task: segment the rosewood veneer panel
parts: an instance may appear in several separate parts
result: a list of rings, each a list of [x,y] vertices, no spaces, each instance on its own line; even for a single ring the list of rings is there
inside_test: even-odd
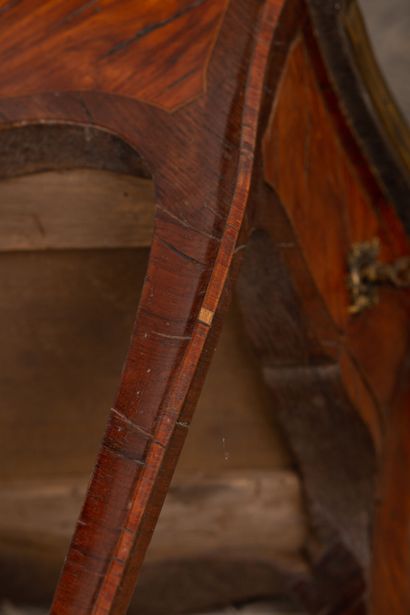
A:
[[[400,202],[407,189],[402,157],[396,156],[358,83],[346,37],[341,34],[339,12],[348,8],[344,3],[289,0],[207,0],[59,2],[0,1],[0,137],[16,126],[74,124],[96,127],[118,136],[137,152],[136,173],[154,177],[156,199],[155,227],[147,273],[128,355],[101,449],[52,608],[54,615],[119,615],[125,612],[191,419],[246,240],[251,261],[240,290],[247,329],[261,361],[264,376],[297,455],[312,503],[319,497],[319,536],[323,551],[310,553],[311,577],[300,582],[296,590],[312,613],[360,613],[365,608],[370,550],[366,534],[371,523],[373,486],[378,462],[389,452],[385,437],[402,422],[389,420],[392,407],[400,414],[404,405],[395,403],[399,369],[408,356],[408,293],[388,288],[370,315],[348,316],[346,265],[351,244],[378,234],[382,245],[381,258],[389,260],[407,254],[408,212]],[[375,594],[383,589],[384,571],[375,562]],[[403,565],[398,605],[408,604]],[[397,537],[407,531],[408,517],[398,520]],[[397,539],[388,551],[393,561],[402,548]],[[383,557],[386,534],[378,539],[377,558]],[[378,516],[382,536],[387,505]],[[1,175],[17,174],[9,164]],[[306,445],[306,434],[312,435],[312,446]],[[394,615],[408,615],[398,606]],[[347,445],[356,455],[345,455]]]

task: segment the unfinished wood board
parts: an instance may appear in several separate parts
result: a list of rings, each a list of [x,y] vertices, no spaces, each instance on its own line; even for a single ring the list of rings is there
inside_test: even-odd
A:
[[[153,562],[177,559],[218,558],[260,559],[278,561],[295,558],[304,545],[307,536],[306,519],[303,510],[300,482],[295,473],[285,470],[270,471],[229,472],[215,476],[188,476],[179,474],[175,479],[169,493],[149,550],[148,561]],[[22,483],[0,488],[0,544],[14,542],[23,548],[26,544],[37,545],[39,552],[39,562],[50,549],[61,552],[67,547],[86,489],[86,482],[71,481],[44,483]]]
[[[120,193],[131,178],[93,171],[72,171],[64,173],[42,173],[0,183],[0,196],[8,191],[15,200],[0,208],[0,222],[14,220],[26,244],[5,232],[10,243],[0,256],[1,316],[0,384],[0,592],[11,597],[30,597],[39,604],[50,598],[80,506],[127,349],[148,256],[148,249],[125,249],[126,245],[149,245],[151,229],[148,224],[139,228],[145,237],[132,235],[137,226],[138,209],[122,213],[121,203],[137,205],[137,199]],[[233,595],[240,600],[281,590],[282,568],[299,573],[303,563],[298,554],[305,540],[306,526],[298,479],[290,469],[291,461],[273,419],[269,398],[242,333],[242,325],[234,305],[228,316],[166,506],[152,544],[135,603],[138,613],[178,613],[178,605],[190,603],[194,608],[207,608],[216,600],[226,605]],[[153,203],[139,201],[143,216],[153,210]],[[93,225],[101,207],[105,208],[105,223]],[[148,191],[150,181],[132,179]],[[38,215],[45,234],[33,222]],[[115,246],[118,239],[122,249],[100,249]],[[23,220],[33,223],[32,227],[17,224]],[[63,198],[68,208],[57,207]]]
[[[179,471],[192,472],[221,472],[229,470],[264,469],[288,468],[293,464],[275,420],[271,397],[263,381],[254,357],[243,334],[243,325],[234,302],[226,317],[218,346],[213,357],[209,372],[191,425],[189,434],[178,464]]]
[[[152,238],[155,199],[152,180],[103,171],[84,169],[77,170],[46,172],[0,181],[0,251],[62,249],[133,247],[149,246]]]
[[[0,254],[0,337],[2,341],[0,348],[0,481],[60,478],[76,475],[82,477],[90,473],[109,409],[115,393],[129,341],[148,254],[148,250],[109,250],[60,252],[6,253]],[[290,461],[272,418],[271,403],[242,335],[241,324],[233,308],[227,320],[180,464],[181,469],[188,472],[216,472],[229,469],[289,467]]]
[[[222,604],[282,593],[284,575],[304,576],[306,569],[301,553],[307,537],[307,524],[303,509],[300,484],[296,474],[286,470],[269,471],[228,472],[214,477],[177,475],[169,493],[151,544],[131,613],[167,615]],[[43,483],[24,483],[2,488],[0,494],[0,586],[3,597],[25,603],[46,604],[51,595],[86,487],[85,482],[66,481]]]
[[[11,598],[29,596],[36,604],[47,603],[54,586],[93,462],[127,347],[147,257],[148,250],[126,250],[7,253],[0,254],[2,344],[0,350],[2,404],[0,408],[0,503],[10,527],[2,526],[0,549],[0,591]],[[178,613],[177,604],[206,609],[216,602],[227,605],[233,595],[241,600],[280,591],[283,584],[282,566],[300,572],[301,561],[298,552],[306,531],[298,480],[290,469],[291,461],[273,420],[271,404],[243,336],[241,323],[234,305],[228,316],[187,441],[167,507],[161,521],[135,599],[136,611],[151,614]],[[168,532],[173,517],[178,516],[181,532]],[[226,488],[226,472],[234,474],[234,487]],[[258,502],[267,504],[259,517],[252,507]],[[32,498],[36,499],[34,487],[44,495],[35,508]],[[223,542],[220,528],[224,527],[228,542]],[[23,483],[32,489],[19,489]],[[167,558],[173,550],[176,559]]]
[[[0,254],[0,369],[0,481],[59,477],[90,474],[109,410],[113,400],[126,354],[148,257],[146,251],[112,250],[89,251],[10,253]]]

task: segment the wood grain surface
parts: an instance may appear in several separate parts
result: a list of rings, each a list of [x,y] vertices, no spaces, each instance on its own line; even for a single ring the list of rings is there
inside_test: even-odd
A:
[[[103,92],[146,102],[171,111],[200,95],[206,88],[208,63],[227,4],[227,0],[169,0],[165,3],[158,0],[140,2],[121,0],[121,5],[112,0],[73,0],[67,3],[24,0],[13,2],[2,0],[0,4],[0,55],[3,59],[0,75],[0,97],[30,96],[47,91],[57,95],[62,92]]]
[[[263,74],[274,24],[281,7],[281,2],[267,2],[262,8],[255,3],[234,2],[226,13],[208,71],[207,89],[202,99],[170,115],[120,95],[115,97],[94,90],[64,93],[42,65],[37,71],[30,64],[30,74],[41,83],[35,86],[36,96],[24,98],[2,98],[0,111],[5,127],[29,121],[91,123],[115,133],[133,145],[145,159],[154,177],[157,199],[155,230],[147,276],[138,313],[138,319],[119,392],[90,489],[56,596],[52,612],[123,612],[130,598],[135,578],[157,517],[184,437],[196,394],[193,379],[199,384],[204,375],[206,359],[198,372],[197,365],[203,354],[209,327],[220,302],[237,242],[250,181],[253,148],[257,130],[257,111],[263,88]],[[68,5],[53,5],[40,10],[38,35],[53,51],[53,36],[47,34],[55,22],[54,10],[66,13]],[[22,31],[16,21],[3,52],[4,59],[21,41]],[[167,20],[163,18],[153,36],[159,49],[165,49],[161,42],[167,35]],[[215,2],[197,4],[207,14],[197,23],[206,28],[207,19],[213,20]],[[160,53],[157,62],[144,63],[145,74],[163,70]],[[24,4],[3,12],[4,23],[10,23]],[[198,44],[199,40],[181,17],[188,39]],[[116,9],[120,20],[127,14],[127,26],[131,27],[130,13]],[[113,67],[122,53],[120,49],[107,63]],[[163,92],[163,78],[152,87],[159,94]],[[25,56],[23,52],[16,60],[24,73]],[[92,31],[83,29],[87,49],[92,49],[87,37]],[[245,86],[245,98],[237,88],[238,82]],[[17,87],[30,82],[19,78]],[[168,96],[173,109],[177,103]],[[17,67],[7,75],[17,75]]]
[[[4,180],[0,186],[1,211],[0,252],[22,251],[124,248],[149,247],[152,238],[155,201],[152,180],[94,170],[82,170],[39,173],[28,176]]]
[[[346,280],[346,255],[352,245],[378,237],[381,242],[382,259],[389,261],[409,253],[407,237],[395,215],[395,209],[380,194],[377,202],[362,181],[353,160],[346,155],[346,146],[336,130],[332,112],[320,92],[320,82],[315,75],[313,66],[314,58],[300,37],[295,40],[289,54],[282,78],[277,103],[265,139],[265,178],[274,187],[285,206],[297,239],[319,292],[337,329],[347,336],[345,343],[354,362],[359,365],[367,386],[377,399],[370,416],[367,403],[362,415],[371,427],[376,443],[380,441],[381,424],[378,414],[387,406],[392,394],[398,368],[406,352],[405,332],[408,325],[408,316],[399,293],[387,293],[378,309],[357,318],[349,318],[349,298]],[[389,323],[388,335],[379,340],[377,363],[369,350],[385,322]],[[292,149],[292,168],[287,163],[286,152]],[[298,100],[306,101],[302,110],[292,102]],[[325,160],[326,166],[325,173],[320,173]]]
[[[399,161],[395,167],[396,186],[401,186],[401,196],[396,201],[381,179],[387,170],[380,162],[393,143],[385,132],[385,145],[374,146],[378,138],[362,140],[367,120],[360,113],[358,98],[365,95],[339,87],[348,83],[341,58],[352,42],[330,37],[338,31],[332,7],[308,2],[308,16],[312,18],[295,26],[265,133],[260,171],[273,189],[273,193],[260,189],[254,203],[253,265],[241,289],[244,314],[262,362],[265,379],[275,395],[282,421],[302,465],[312,503],[312,514],[326,537],[336,563],[335,535],[362,568],[349,578],[349,565],[344,561],[346,595],[339,589],[321,605],[322,598],[308,591],[304,595],[313,613],[334,602],[334,612],[365,612],[365,582],[373,552],[368,537],[373,526],[374,486],[378,465],[392,460],[392,451],[385,446],[397,429],[389,423],[401,371],[408,357],[409,299],[408,290],[382,289],[379,305],[361,316],[349,317],[346,278],[346,257],[351,246],[377,236],[381,244],[381,260],[388,262],[409,253],[407,213],[404,197],[409,194],[409,172]],[[374,599],[368,612],[387,612],[396,603],[396,613],[405,613],[408,570],[398,535],[407,533],[406,513],[395,526],[396,541],[386,527],[390,503],[400,501],[399,488],[394,486],[390,471],[390,494],[382,502],[375,534],[379,550],[372,564],[376,567],[375,595],[384,595],[385,602]],[[267,259],[291,270],[292,288],[273,291],[274,279],[266,272],[257,285],[249,280]],[[383,544],[390,561],[401,562],[399,576],[404,586],[390,600],[387,577],[383,581]],[[273,330],[285,343],[290,334],[294,342],[286,352],[278,353],[272,343],[262,337],[261,330]],[[255,292],[270,289],[272,301],[258,308],[260,318],[255,318],[256,305],[246,285]],[[369,166],[369,158],[380,161],[374,172]],[[275,299],[283,304],[283,314],[273,307]],[[318,460],[327,458],[327,468]],[[361,37],[362,51],[367,42]],[[360,413],[360,426],[354,413]],[[317,567],[325,574],[320,560]],[[375,87],[370,96],[378,96]],[[305,441],[309,432],[312,443]],[[409,403],[408,395],[401,408]]]
[[[13,252],[0,258],[2,291],[0,363],[3,367],[0,387],[4,410],[0,414],[0,509],[4,512],[0,541],[0,585],[3,597],[15,604],[49,605],[80,507],[106,419],[105,401],[114,395],[147,262],[149,250],[78,250],[66,251]],[[247,345],[236,309],[226,315],[222,333],[174,479],[173,504],[167,513],[167,501],[160,517],[165,516],[159,538],[156,530],[144,565],[130,611],[154,615],[207,610],[213,605],[248,600],[256,594],[266,597],[281,592],[286,576],[306,571],[300,551],[308,523],[299,496],[297,476],[272,418],[270,401]],[[256,510],[263,504],[257,476],[267,476],[278,499],[272,509],[267,502],[264,507],[266,523],[258,525],[260,517],[246,512],[252,504]],[[207,536],[213,527],[220,539],[229,518],[249,523],[243,543],[244,526],[232,525],[230,548],[207,548]],[[186,545],[186,518],[180,507],[188,512],[197,537]],[[230,473],[239,487],[224,494],[223,486],[228,490]],[[261,546],[266,531],[264,554],[256,547],[255,537]],[[35,354],[30,343],[33,337],[37,340]],[[169,527],[178,517],[179,521],[170,533]]]
[[[297,554],[305,542],[307,529],[301,501],[301,486],[296,475],[290,470],[262,471],[233,471],[198,477],[180,472],[172,485],[150,547],[147,562],[153,563],[173,561],[216,560],[229,560],[268,561],[277,566],[293,560],[294,567],[303,570],[303,560],[297,561]],[[22,550],[37,547],[40,554],[39,562],[60,554],[66,549],[83,499],[86,493],[87,483],[73,480],[65,480],[21,482],[2,487],[0,507],[0,541],[6,544],[14,540]],[[228,528],[224,520],[229,520]]]
[[[369,106],[371,101],[356,79],[339,25],[341,3],[296,0],[160,1],[41,2],[24,0],[0,4],[0,135],[11,150],[13,128],[32,130],[36,124],[91,126],[119,138],[138,153],[129,164],[138,176],[154,178],[156,203],[154,229],[149,263],[127,358],[98,459],[51,610],[54,615],[118,615],[125,613],[189,426],[246,243],[248,260],[239,288],[246,328],[260,361],[265,380],[304,477],[316,538],[305,550],[311,574],[295,582],[292,589],[311,613],[347,614],[364,612],[371,547],[368,538],[373,516],[374,487],[379,459],[386,459],[386,476],[391,476],[389,433],[397,433],[390,409],[405,407],[394,402],[401,368],[408,354],[408,293],[394,289],[382,290],[380,303],[374,310],[356,318],[347,315],[346,266],[351,243],[379,235],[385,262],[408,253],[408,212],[401,200],[409,185],[403,169]],[[386,551],[386,516],[398,493],[393,489],[379,510],[373,581],[387,601],[390,581],[379,564]],[[2,177],[16,176],[41,164],[35,147],[26,154],[4,158]],[[388,556],[398,561],[407,520],[399,520]],[[64,155],[57,146],[55,160],[48,159],[49,169],[64,168]],[[406,615],[402,584],[394,615]],[[96,167],[99,154],[88,151],[79,157]],[[69,146],[66,167],[73,168],[75,147]],[[399,573],[405,579],[408,571],[403,563]],[[107,149],[99,158],[107,163]]]

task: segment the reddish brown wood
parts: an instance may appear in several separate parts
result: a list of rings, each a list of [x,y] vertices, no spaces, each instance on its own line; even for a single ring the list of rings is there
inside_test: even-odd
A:
[[[24,1],[12,2],[1,0],[0,5],[0,52],[3,62],[0,72],[0,97],[28,96],[48,92],[100,92],[147,102],[168,110],[173,110],[200,95],[206,90],[207,69],[210,57],[227,5],[227,0],[179,0],[135,2],[131,0],[122,0],[120,6],[114,0],[102,0],[59,2]]]
[[[298,589],[310,611],[342,613],[364,608],[371,546],[367,540],[373,525],[373,482],[377,476],[377,466],[383,459],[387,466],[382,491],[386,494],[375,525],[374,598],[369,612],[405,614],[408,610],[408,563],[404,538],[408,531],[406,504],[391,533],[391,512],[402,499],[403,486],[394,483],[395,463],[406,462],[406,453],[394,453],[384,437],[388,434],[388,441],[406,431],[388,423],[402,363],[408,360],[409,313],[408,290],[383,289],[377,306],[358,316],[348,315],[349,300],[346,281],[347,255],[352,245],[377,236],[381,242],[381,259],[387,263],[409,253],[407,213],[403,212],[403,201],[392,199],[377,172],[369,166],[370,153],[364,147],[349,104],[349,93],[338,92],[337,85],[344,79],[328,70],[334,61],[323,53],[320,24],[311,17],[322,10],[318,3],[311,2],[305,15],[299,3],[301,21],[289,20],[285,43],[288,50],[280,78],[271,70],[274,101],[265,124],[262,156],[257,159],[255,173],[265,178],[274,192],[259,187],[253,198],[252,226],[255,240],[249,245],[253,261],[240,284],[240,294],[248,330],[262,364],[265,381],[272,390],[281,421],[300,462],[320,538],[327,546],[329,557],[312,555],[317,578],[310,587]],[[278,284],[284,264],[291,273],[292,283],[287,289]],[[407,413],[409,396],[394,413]],[[334,567],[338,557],[345,563],[336,573]],[[283,49],[274,54],[279,62],[283,56]],[[393,590],[394,574],[401,578]],[[340,580],[331,594],[332,580]],[[386,559],[396,573],[386,568]],[[328,578],[327,586],[323,588],[322,578]],[[346,559],[346,548],[353,560]],[[407,131],[403,125],[403,142]]]
[[[408,538],[410,531],[410,493],[408,487],[408,472],[410,461],[410,380],[409,362],[408,357],[406,363],[402,368],[387,430],[384,454],[384,465],[381,483],[378,494],[375,524],[374,561],[372,572],[372,583],[370,614],[375,615],[383,615],[387,613],[406,613],[410,611],[410,584],[409,580],[410,562],[410,554],[408,546]]]
[[[4,126],[28,121],[71,122],[97,125],[118,134],[134,146],[145,159],[155,178],[157,196],[156,225],[148,270],[127,362],[95,471],[52,608],[52,613],[124,613],[189,424],[196,389],[204,377],[204,368],[198,369],[200,359],[205,366],[208,334],[226,286],[249,189],[259,106],[271,38],[282,2],[273,0],[263,3],[235,1],[228,8],[208,71],[206,91],[198,102],[187,104],[171,115],[126,97],[146,98],[159,105],[164,94],[168,109],[189,101],[203,88],[204,48],[209,51],[226,3],[205,2],[141,3],[101,3],[101,12],[95,15],[93,6],[74,3],[35,3],[3,3],[2,24],[9,34],[0,53],[2,59],[13,58],[2,81],[0,113]],[[136,70],[136,81],[128,80],[129,69]],[[184,83],[184,75],[192,73],[195,78]],[[32,56],[33,44],[38,43],[38,55]],[[36,94],[30,98],[10,98],[17,95]],[[166,90],[175,84],[175,96]],[[95,59],[106,53],[101,65]],[[134,65],[130,58],[137,57],[140,64]],[[152,45],[158,53],[149,55]],[[199,31],[189,27],[192,22]]]
[[[378,237],[381,242],[381,257],[388,262],[409,253],[408,240],[393,207],[377,189],[369,187],[362,179],[350,151],[350,146],[338,129],[334,116],[339,111],[320,93],[323,80],[315,66],[316,59],[310,48],[310,40],[301,34],[296,35],[288,56],[277,95],[277,100],[264,141],[265,178],[275,189],[286,210],[314,282],[337,331],[337,337],[344,336],[340,365],[342,375],[359,411],[371,430],[375,443],[380,446],[381,414],[391,398],[397,372],[406,352],[407,313],[400,294],[386,292],[378,308],[357,317],[349,317],[349,298],[346,280],[346,257],[352,245]],[[375,339],[379,339],[377,358],[371,350]],[[365,394],[366,387],[375,397],[372,404]],[[388,335],[379,335],[388,321],[389,325]],[[290,150],[293,156],[291,166],[286,155]],[[304,100],[304,105],[295,105],[300,100]],[[358,374],[354,365],[359,367]]]
[[[4,140],[13,128],[42,123],[93,126],[120,137],[139,154],[131,165],[137,174],[154,178],[157,202],[150,261],[122,379],[86,499],[50,612],[60,615],[124,614],[180,452],[216,339],[236,269],[234,256],[250,237],[240,291],[247,330],[262,363],[263,373],[304,475],[321,553],[310,553],[312,573],[296,590],[312,613],[351,613],[364,605],[370,553],[367,535],[372,517],[373,482],[401,366],[408,354],[408,305],[404,291],[382,290],[380,305],[360,317],[347,316],[346,266],[350,243],[379,236],[385,261],[408,253],[406,214],[396,197],[404,192],[403,183],[387,186],[388,173],[402,177],[387,149],[381,164],[360,125],[373,126],[362,96],[350,99],[342,92],[348,72],[341,75],[319,18],[322,12],[335,24],[334,3],[311,0],[205,0],[77,1],[1,0],[0,7],[0,135]],[[379,516],[374,575],[384,599],[387,576],[380,565],[386,549],[386,519],[399,494],[393,487]],[[386,477],[392,476],[399,461],[386,443]],[[394,532],[403,537],[408,517],[403,515]],[[37,162],[21,160],[21,170],[36,167]],[[399,557],[401,579],[407,576],[406,562]],[[3,177],[18,172],[5,161]],[[405,615],[402,596],[393,615]],[[398,434],[396,418],[387,433]],[[65,163],[72,166],[74,156],[71,150]],[[394,416],[404,413],[399,403]],[[248,200],[248,218],[243,225]]]

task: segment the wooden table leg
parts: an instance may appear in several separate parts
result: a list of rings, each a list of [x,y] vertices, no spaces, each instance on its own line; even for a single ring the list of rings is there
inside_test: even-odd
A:
[[[175,186],[159,187],[155,228],[147,274],[140,302],[136,324],[116,403],[111,412],[108,426],[96,467],[56,593],[51,612],[55,614],[96,615],[125,613],[134,585],[173,473],[190,421],[194,403],[206,370],[207,356],[216,340],[208,341],[216,316],[220,312],[238,242],[250,186],[254,151],[257,136],[259,111],[263,90],[263,75],[268,57],[273,28],[278,12],[278,3],[271,0],[264,5],[259,16],[245,87],[242,113],[238,120],[238,158],[235,176],[213,176],[218,185],[217,195],[232,186],[233,190],[222,213],[220,202],[207,199],[205,223],[192,224],[187,221],[192,211],[202,212],[196,193],[203,199],[204,178],[209,177],[210,161],[205,158],[191,177],[188,191],[175,176]],[[183,204],[177,202],[177,194]]]
[[[125,613],[148,544],[182,446],[215,340],[227,293],[249,195],[257,205],[250,225],[270,251],[278,232],[276,208],[281,208],[291,229],[289,243],[285,231],[275,247],[294,281],[293,295],[275,297],[276,284],[269,259],[262,259],[262,270],[253,277],[263,287],[251,316],[266,383],[276,395],[277,408],[288,411],[288,432],[309,486],[314,483],[313,500],[327,501],[314,473],[324,467],[323,477],[332,496],[326,509],[344,542],[343,524],[349,518],[330,470],[334,466],[345,478],[358,477],[355,489],[346,492],[352,510],[360,498],[360,519],[347,543],[365,578],[367,542],[363,534],[369,515],[372,462],[383,441],[383,410],[389,401],[395,369],[400,366],[407,351],[403,333],[409,329],[398,298],[382,291],[379,307],[366,298],[373,311],[352,314],[346,276],[352,244],[379,238],[383,259],[391,262],[408,254],[409,215],[401,200],[407,189],[403,170],[406,163],[405,132],[394,112],[387,123],[381,120],[377,89],[362,90],[351,64],[352,42],[358,33],[354,3],[313,0],[173,0],[168,3],[126,2],[126,19],[120,2],[88,3],[23,0],[0,4],[0,119],[2,128],[39,123],[73,123],[96,127],[116,134],[138,151],[154,180],[157,197],[155,228],[148,270],[131,343],[120,386],[88,492],[52,606],[53,615],[120,615]],[[401,429],[407,430],[406,413],[401,409],[392,421],[386,460],[386,477],[394,476],[400,465]],[[374,359],[374,342],[387,319],[391,335],[380,339],[382,357],[389,369],[383,373]],[[378,581],[386,516],[381,507],[374,577]],[[345,452],[344,432],[353,436],[363,467]],[[399,508],[398,492],[390,495],[391,478],[387,484],[386,510]],[[275,359],[282,340],[288,354],[279,375]],[[285,327],[275,327],[279,300],[284,302]],[[351,26],[351,40],[342,34],[341,19]],[[309,451],[302,446],[314,432],[318,438]],[[333,436],[338,447],[330,446],[325,434]],[[267,312],[268,329],[261,326]],[[362,74],[375,77],[372,68]]]

